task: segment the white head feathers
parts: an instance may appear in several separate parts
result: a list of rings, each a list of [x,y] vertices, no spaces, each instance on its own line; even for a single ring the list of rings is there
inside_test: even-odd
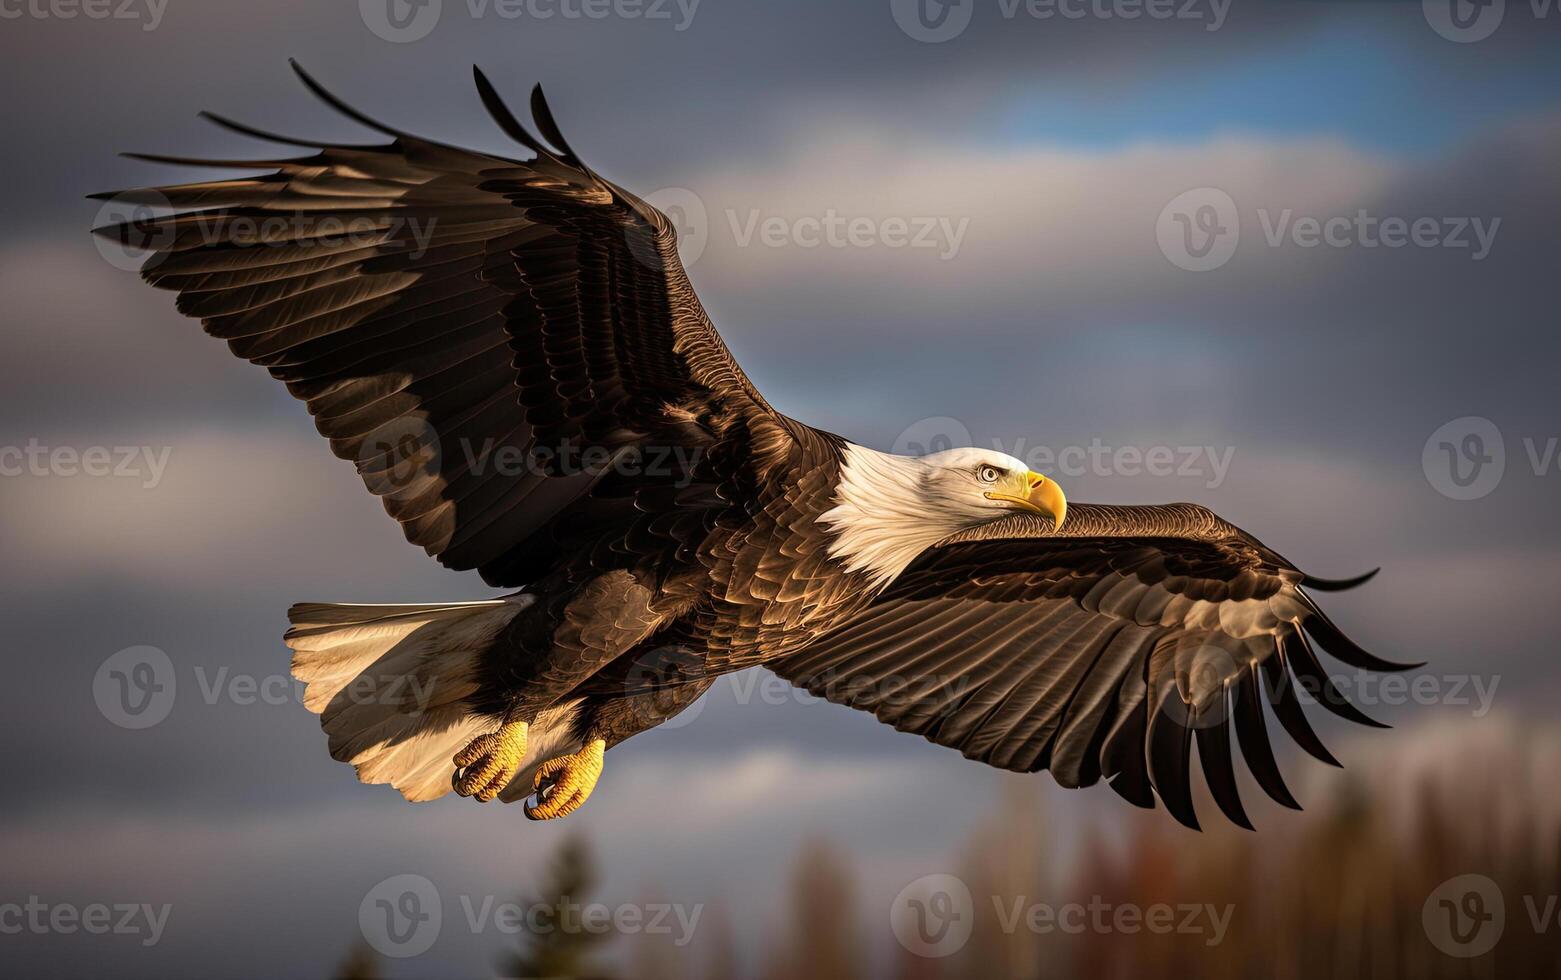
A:
[[[923,551],[950,535],[1004,516],[1012,507],[985,494],[994,473],[1023,480],[1029,471],[1022,461],[999,452],[969,448],[954,449],[921,457],[891,455],[848,443],[834,506],[818,518],[836,535],[828,551],[851,571],[868,571],[875,588],[889,584]]]

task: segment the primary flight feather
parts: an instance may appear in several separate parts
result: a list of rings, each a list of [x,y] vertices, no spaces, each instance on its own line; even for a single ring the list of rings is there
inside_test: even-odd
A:
[[[749,381],[706,316],[677,257],[675,229],[664,214],[589,169],[566,143],[538,88],[530,103],[539,138],[514,116],[479,70],[478,94],[501,129],[535,155],[522,161],[456,148],[399,132],[345,105],[294,65],[311,91],[390,142],[357,146],[291,139],[211,116],[245,135],[319,151],[287,160],[147,159],[272,173],[98,196],[165,211],[96,230],[151,255],[141,274],[241,357],[264,367],[305,404],[336,455],[351,461],[410,540],[453,569],[476,569],[489,584],[520,590],[499,600],[454,604],[293,606],[287,639],[308,708],[320,714],[332,756],[417,801],[455,791],[481,801],[526,799],[529,817],[556,818],[577,809],[595,788],[607,749],[678,714],[723,674],[759,664],[814,692],[996,767],[1051,772],[1066,787],[1106,781],[1140,807],[1162,800],[1176,819],[1193,827],[1191,743],[1219,809],[1249,827],[1236,787],[1231,729],[1258,784],[1279,803],[1296,806],[1276,767],[1262,704],[1306,751],[1332,763],[1304,717],[1298,687],[1341,716],[1371,724],[1333,688],[1311,642],[1355,667],[1402,669],[1359,650],[1326,617],[1307,593],[1359,584],[1311,579],[1249,535],[1201,507],[1070,505],[1054,481],[1002,453],[962,448],[915,458],[881,453],[778,414]]]

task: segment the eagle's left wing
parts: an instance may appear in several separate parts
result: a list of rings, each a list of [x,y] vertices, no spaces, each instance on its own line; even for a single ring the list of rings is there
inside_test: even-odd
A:
[[[1238,796],[1229,735],[1233,721],[1248,766],[1264,790],[1281,804],[1297,807],[1276,766],[1259,702],[1266,699],[1291,737],[1316,758],[1337,765],[1306,722],[1296,690],[1297,681],[1334,714],[1376,725],[1347,701],[1327,677],[1307,637],[1352,666],[1380,670],[1405,669],[1359,650],[1325,617],[1302,587],[1328,590],[1353,585],[1309,578],[1242,531],[1195,505],[1122,507],[1076,504],[1060,535],[1044,517],[1015,516],[944,542],[920,557],[862,615],[769,668],[828,700],[870,711],[880,720],[995,766],[1025,772],[1049,768],[1062,786],[1089,785],[1104,775],[1122,797],[1149,808],[1157,794],[1180,822],[1196,828],[1188,764],[1194,738],[1206,780],[1221,810],[1238,825],[1250,827]]]
[[[333,108],[391,139],[377,144],[318,143],[265,132],[212,115],[218,125],[270,141],[319,149],[305,157],[221,162],[134,154],[154,161],[272,171],[254,176],[108,193],[104,214],[121,218],[96,232],[148,257],[140,272],[151,285],[178,292],[177,306],[244,359],[265,368],[304,403],[337,457],[355,462],[364,482],[412,541],[451,569],[477,569],[492,586],[524,586],[580,546],[558,538],[559,529],[653,509],[640,491],[665,496],[694,482],[696,471],[713,454],[736,475],[757,483],[802,427],[777,415],[747,378],[705,314],[678,257],[676,229],[667,214],[598,175],[570,150],[537,88],[531,110],[544,144],[509,111],[482,73],[473,70],[481,99],[502,130],[534,153],[525,161],[454,147],[385,126],[343,103],[295,65],[302,82]],[[670,508],[666,524],[699,522],[702,515]]]

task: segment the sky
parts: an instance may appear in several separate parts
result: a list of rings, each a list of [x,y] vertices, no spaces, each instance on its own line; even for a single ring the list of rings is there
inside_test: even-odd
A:
[[[597,171],[677,213],[693,285],[748,374],[780,411],[882,450],[974,444],[1042,462],[1077,501],[1205,503],[1316,575],[1384,569],[1366,588],[1328,599],[1330,614],[1373,652],[1428,663],[1429,697],[1367,704],[1395,729],[1363,734],[1320,720],[1348,767],[1422,751],[1455,725],[1527,727],[1548,717],[1561,690],[1551,619],[1558,557],[1557,259],[1561,254],[1561,9],[1512,0],[1459,29],[1439,4],[1184,0],[1159,17],[1129,0],[797,3],[498,0],[311,2],[0,0],[5,174],[0,197],[0,630],[10,676],[0,692],[0,902],[168,907],[162,928],[94,935],[57,928],[0,934],[0,956],[23,969],[149,976],[321,974],[358,938],[360,907],[386,879],[420,874],[437,888],[446,923],[429,950],[389,965],[395,976],[488,972],[509,935],[465,918],[465,900],[519,895],[571,827],[599,848],[607,899],[720,908],[746,957],[759,957],[790,863],[803,841],[828,838],[863,868],[864,945],[889,947],[888,900],[902,884],[943,867],[1009,778],[753,673],[721,684],[677,722],[614,749],[591,803],[556,827],[455,798],[414,806],[335,763],[287,676],[284,609],[295,600],[386,602],[484,598],[493,591],[413,550],[278,384],[228,354],[86,234],[105,217],[86,193],[219,175],[120,159],[121,150],[242,158],[275,150],[197,120],[202,108],[292,134],[358,142],[372,137],[309,97],[286,67],[290,56],[371,116],[443,141],[516,156],[470,89],[475,62],[516,102],[540,80],[572,145]],[[164,719],[129,729],[101,697],[111,658],[143,646],[162,651],[178,684]],[[1068,793],[1032,775],[1061,841],[1126,809],[1104,788]],[[1306,818],[1254,807],[1260,829]],[[1317,786],[1342,776],[1287,758]]]

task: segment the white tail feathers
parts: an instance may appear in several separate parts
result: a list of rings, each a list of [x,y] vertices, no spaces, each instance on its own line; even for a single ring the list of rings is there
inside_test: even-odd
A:
[[[477,660],[510,621],[535,600],[524,594],[496,600],[452,604],[380,605],[297,604],[288,611],[292,625],[284,640],[293,651],[292,674],[306,685],[304,705],[320,715],[332,758],[351,763],[364,783],[390,783],[410,801],[434,800],[451,790],[452,757],[471,739],[495,726],[495,720],[469,713],[462,700],[478,690]]]

